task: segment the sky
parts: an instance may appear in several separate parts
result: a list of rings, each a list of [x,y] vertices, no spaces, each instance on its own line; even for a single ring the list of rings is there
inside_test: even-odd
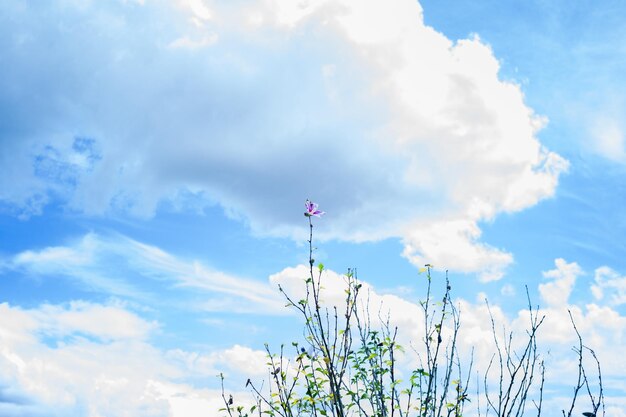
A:
[[[546,317],[539,340],[547,360],[550,396],[543,415],[555,417],[566,404],[577,359],[570,348],[577,342],[567,314],[570,310],[587,345],[595,350],[602,364],[607,416],[626,416],[626,248],[623,237],[626,233],[626,81],[626,4],[620,1],[578,1],[324,0],[59,0],[47,2],[14,0],[0,6],[0,416],[64,416],[216,416],[221,403],[217,374],[223,372],[227,388],[241,398],[246,378],[266,379],[264,342],[274,347],[302,338],[302,323],[278,293],[278,283],[296,293],[306,275],[308,223],[303,215],[305,199],[313,199],[327,214],[314,220],[315,258],[326,265],[330,300],[340,291],[341,273],[355,266],[372,295],[390,310],[406,341],[419,339],[415,311],[426,285],[419,268],[433,263],[433,283],[442,282],[447,269],[466,330],[462,346],[481,345],[491,326],[484,299],[488,299],[497,322],[523,336],[528,295]],[[490,354],[478,352],[477,364]]]

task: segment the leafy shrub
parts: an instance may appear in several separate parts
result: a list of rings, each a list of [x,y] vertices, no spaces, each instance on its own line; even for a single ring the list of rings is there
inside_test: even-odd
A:
[[[461,417],[472,398],[468,393],[473,364],[473,357],[461,360],[457,346],[457,338],[460,327],[460,313],[451,300],[451,286],[446,273],[441,301],[432,293],[432,266],[427,264],[423,269],[427,279],[426,297],[419,302],[423,320],[423,336],[418,349],[411,345],[418,364],[409,372],[403,372],[405,379],[399,377],[398,358],[406,349],[397,342],[398,328],[391,326],[389,317],[378,316],[378,322],[373,325],[368,300],[362,301],[363,284],[358,281],[356,268],[345,273],[345,298],[341,306],[326,306],[322,301],[324,266],[313,259],[313,218],[325,214],[307,199],[305,215],[309,223],[309,274],[303,279],[305,297],[296,300],[279,285],[288,307],[296,310],[303,320],[305,345],[294,342],[286,349],[284,344],[276,354],[265,344],[269,379],[266,388],[248,379],[247,384],[254,399],[254,404],[248,407],[236,404],[232,396],[224,392],[224,376],[220,374],[224,407],[220,411],[231,417],[275,416],[286,417],[306,416],[361,417]],[[476,390],[474,416],[521,417],[528,414],[542,416],[545,367],[537,348],[537,333],[545,317],[539,317],[539,311],[533,309],[529,299],[528,306],[530,322],[521,349],[513,349],[513,333],[498,339],[494,320],[490,310],[495,352]],[[603,393],[600,367],[594,351],[585,347],[570,313],[571,322],[580,342],[573,350],[578,356],[578,378],[568,410],[562,409],[563,417],[571,417],[580,392],[584,389],[589,397],[590,411],[583,413],[587,417],[595,417],[603,404]],[[590,353],[597,364],[598,391],[594,396],[583,363],[584,352]],[[490,388],[490,381],[496,381],[495,388]]]

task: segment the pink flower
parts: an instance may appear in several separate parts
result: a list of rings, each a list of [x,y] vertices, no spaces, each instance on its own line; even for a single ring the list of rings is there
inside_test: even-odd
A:
[[[316,217],[321,217],[325,212],[318,210],[318,204],[314,203],[307,199],[305,203],[306,212],[303,214],[307,217],[315,216]]]

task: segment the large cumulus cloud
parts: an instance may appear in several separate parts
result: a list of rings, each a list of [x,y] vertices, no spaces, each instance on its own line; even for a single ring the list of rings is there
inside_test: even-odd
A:
[[[59,201],[73,209],[93,216],[120,213],[151,217],[164,201],[184,206],[190,195],[206,204],[219,204],[229,215],[246,221],[255,233],[292,237],[301,221],[295,208],[306,196],[320,200],[335,219],[320,232],[324,237],[362,241],[399,236],[405,243],[404,255],[417,264],[427,261],[454,269],[481,272],[484,280],[498,279],[513,255],[480,242],[480,223],[501,213],[524,209],[551,195],[568,162],[541,146],[536,134],[545,121],[526,106],[519,86],[498,79],[499,63],[488,46],[475,37],[454,42],[423,23],[421,6],[412,0],[350,2],[342,0],[296,3],[264,0],[237,2],[165,0],[140,2],[57,2],[44,5],[24,2],[3,5],[0,28],[4,65],[0,66],[1,160],[5,173],[0,180],[0,201],[23,217],[42,212],[50,201]],[[431,244],[432,236],[440,237],[438,245]],[[469,247],[464,256],[455,250]]]

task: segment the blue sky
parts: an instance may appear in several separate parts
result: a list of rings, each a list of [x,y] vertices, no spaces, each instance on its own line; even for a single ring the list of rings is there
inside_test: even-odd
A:
[[[285,308],[276,284],[297,291],[307,259],[304,199],[315,199],[328,214],[316,221],[317,259],[326,265],[330,283],[349,267],[358,267],[359,275],[415,339],[416,323],[409,316],[424,290],[419,268],[431,262],[440,278],[448,268],[457,300],[468,323],[466,345],[481,343],[472,336],[489,329],[483,301],[487,296],[503,324],[523,334],[524,285],[547,316],[541,348],[551,352],[551,406],[558,411],[565,391],[558,381],[576,367],[566,309],[572,310],[582,334],[603,362],[608,415],[626,417],[626,367],[621,356],[626,347],[625,147],[626,111],[626,6],[623,2],[503,1],[323,0],[312,1],[112,0],[106,2],[63,0],[52,2],[12,1],[0,5],[0,355],[0,414],[10,416],[212,416],[219,405],[217,372],[226,372],[228,388],[239,393],[247,376],[264,379],[263,343],[278,344],[302,337],[297,317]]]

